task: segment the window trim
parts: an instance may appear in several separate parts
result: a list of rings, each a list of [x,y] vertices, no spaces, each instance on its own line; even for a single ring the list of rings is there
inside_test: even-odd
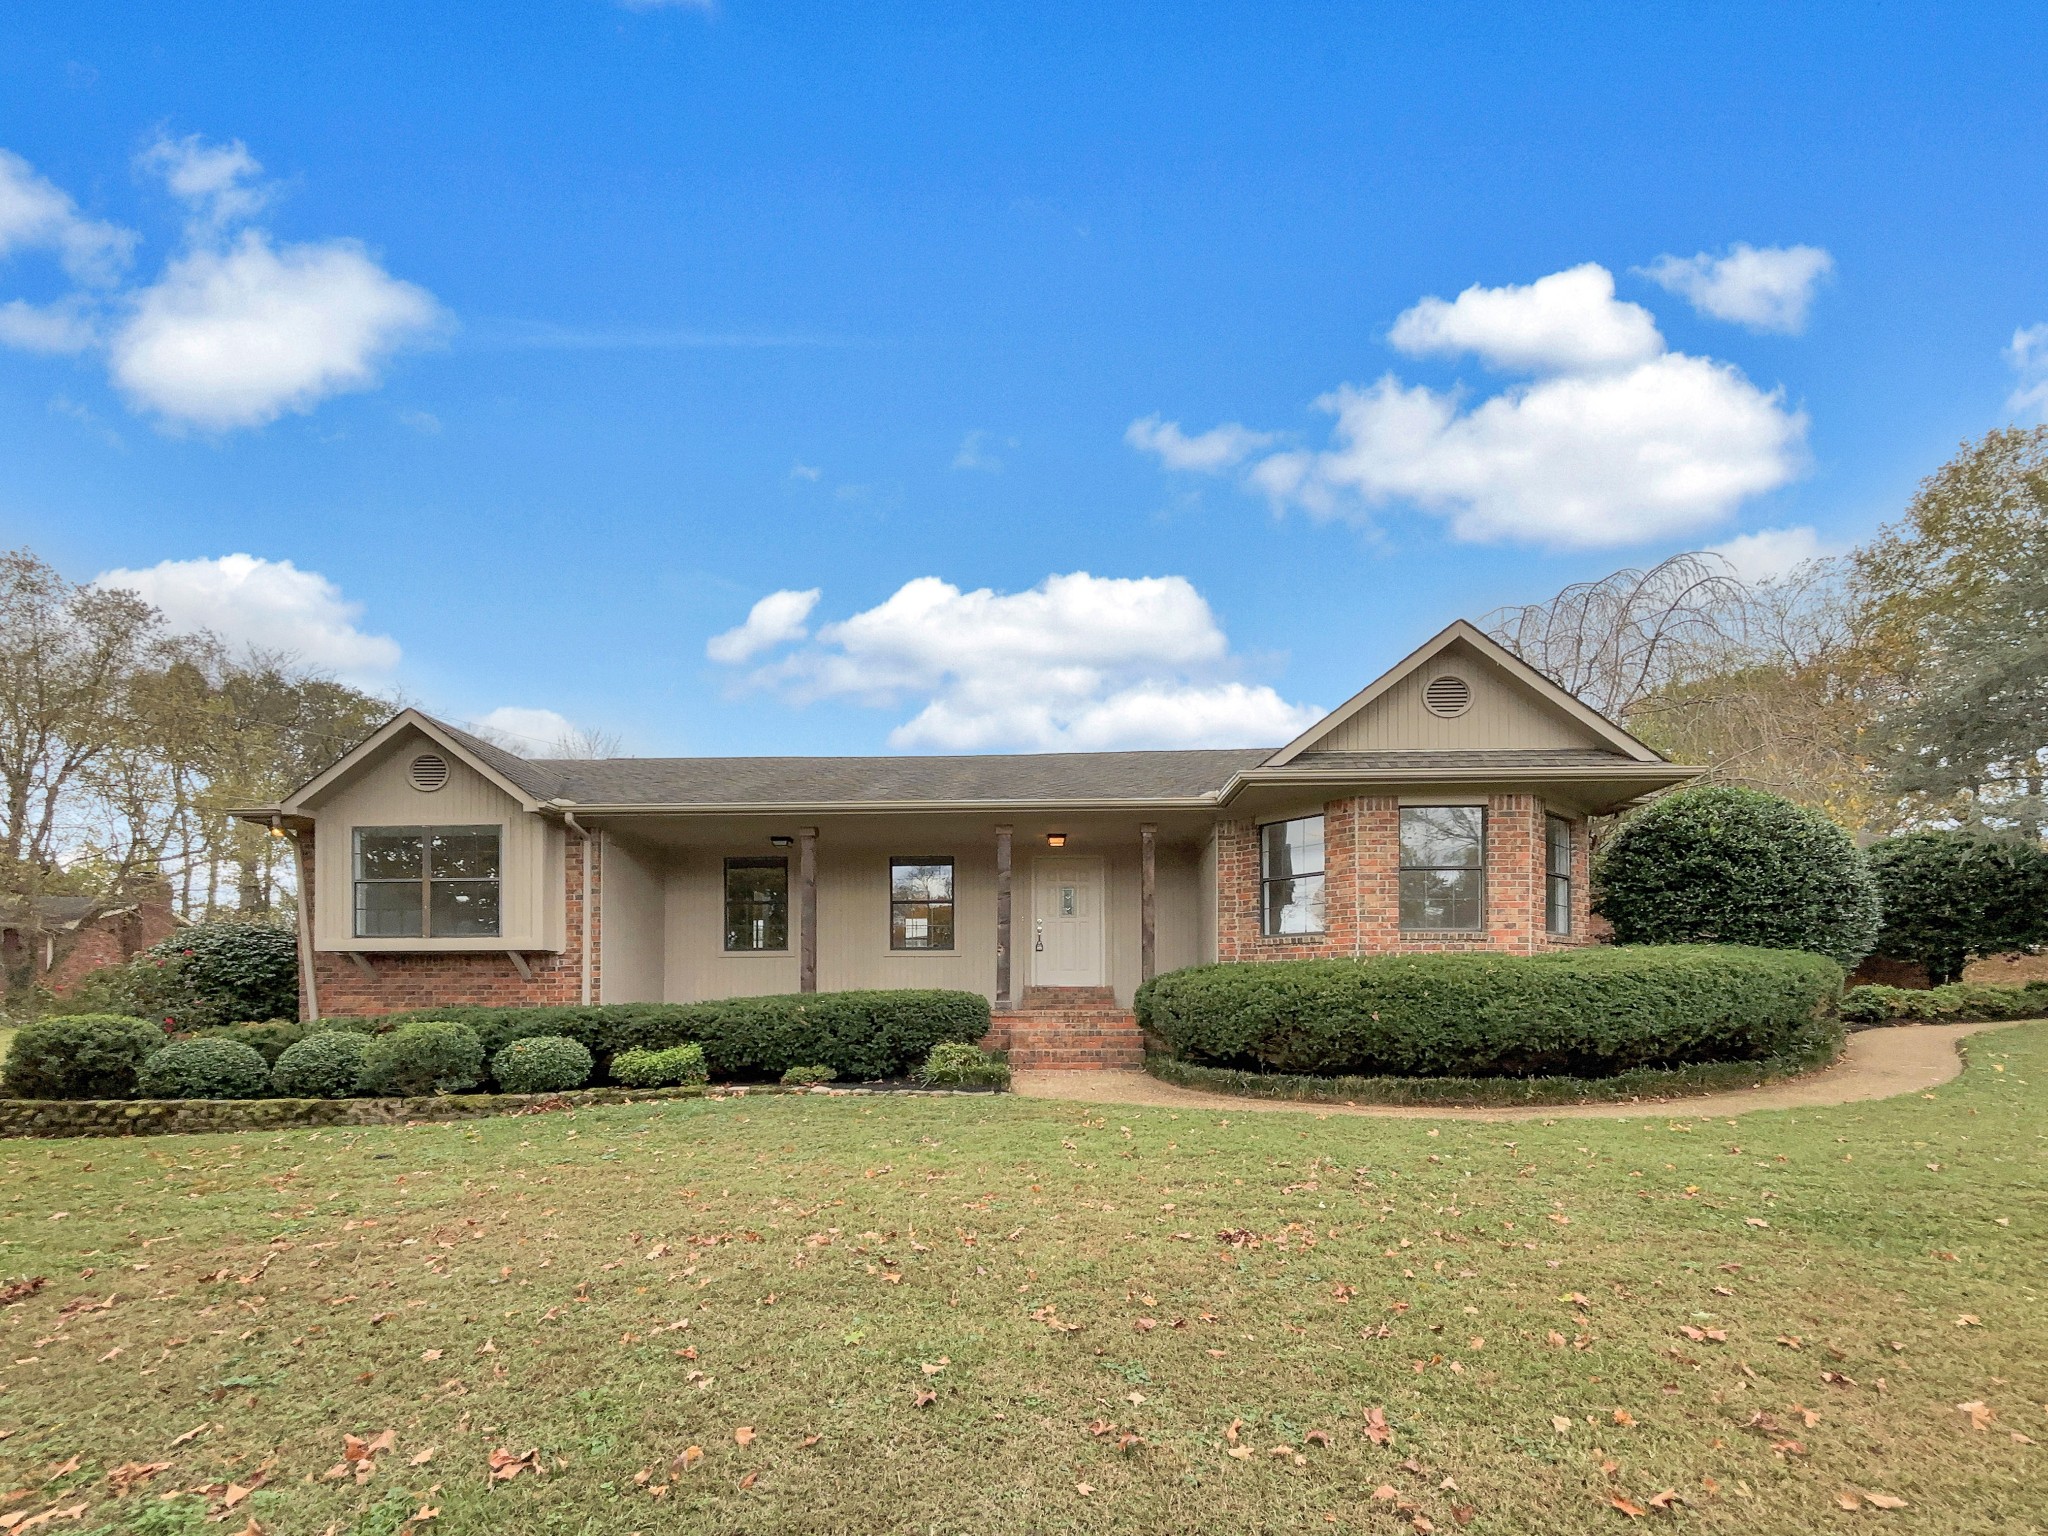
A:
[[[792,918],[789,861],[787,855],[727,855],[721,862],[720,923],[722,954],[729,956],[786,956],[792,952]],[[750,869],[780,868],[782,875],[782,913],[784,926],[783,941],[780,945],[734,946],[730,942],[733,933],[730,876],[735,866]]]
[[[392,825],[355,825],[351,829],[349,938],[371,942],[460,942],[479,941],[494,944],[504,938],[505,830],[503,824],[448,824]],[[496,927],[494,933],[450,934],[433,932],[434,892],[433,841],[439,835],[491,833],[496,840],[496,874],[486,880],[475,876],[437,877],[440,884],[489,884],[496,888],[498,898]],[[361,896],[364,886],[416,886],[419,894],[418,933],[386,936],[361,932],[363,914]],[[420,840],[420,874],[416,877],[363,877],[362,872],[362,843],[365,835],[417,835]]]
[[[888,866],[888,897],[887,940],[889,952],[893,954],[951,954],[958,952],[958,860],[952,856],[931,855],[925,856],[891,855]],[[898,907],[946,907],[949,914],[949,940],[946,944],[898,945],[896,938],[896,915]],[[948,871],[948,899],[944,901],[899,900],[895,894],[895,871],[900,866],[930,866],[945,865]]]
[[[1573,901],[1575,896],[1576,864],[1575,828],[1570,818],[1546,812],[1545,827],[1545,859],[1546,935],[1555,938],[1570,938],[1574,931]],[[1564,867],[1560,872],[1556,867],[1552,856],[1559,846],[1552,833],[1561,828]],[[1559,886],[1563,888],[1561,901],[1556,898]]]
[[[1398,931],[1405,934],[1484,934],[1488,933],[1489,882],[1487,876],[1490,852],[1490,808],[1482,803],[1440,803],[1421,805],[1401,804],[1397,811],[1396,834],[1396,918]],[[1408,811],[1445,810],[1478,810],[1479,816],[1478,860],[1475,864],[1441,865],[1410,864],[1407,860],[1399,821]],[[1411,871],[1472,873],[1478,876],[1479,894],[1477,922],[1463,926],[1409,926],[1403,914],[1402,878]]]
[[[1328,934],[1328,914],[1326,905],[1315,928],[1292,931],[1275,930],[1270,927],[1272,904],[1269,898],[1270,887],[1280,882],[1314,878],[1323,882],[1322,890],[1327,893],[1327,813],[1320,810],[1306,815],[1286,817],[1254,825],[1258,852],[1258,887],[1257,892],[1259,929],[1261,937],[1294,940],[1314,940]],[[1269,872],[1267,834],[1269,829],[1313,820],[1321,825],[1322,834],[1317,841],[1324,851],[1321,864],[1315,871],[1297,871],[1286,875],[1274,876]]]

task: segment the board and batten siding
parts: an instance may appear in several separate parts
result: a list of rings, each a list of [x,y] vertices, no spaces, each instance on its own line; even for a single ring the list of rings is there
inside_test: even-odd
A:
[[[601,946],[598,999],[602,1003],[664,1002],[666,877],[658,860],[607,833],[600,833],[598,925]]]
[[[1452,646],[1314,743],[1309,750],[1333,752],[1556,749],[1598,747],[1607,744],[1467,647],[1460,644]],[[1423,703],[1423,692],[1431,680],[1445,673],[1457,674],[1471,686],[1470,707],[1447,719],[1430,712]]]
[[[320,950],[380,953],[559,951],[564,945],[563,831],[522,808],[511,796],[446,752],[449,776],[441,788],[428,792],[414,788],[407,779],[408,766],[420,752],[441,750],[422,735],[407,735],[390,742],[376,760],[314,802],[319,850],[316,866],[314,943]],[[501,934],[484,938],[357,938],[353,932],[353,833],[357,827],[413,827],[417,826],[496,826],[500,829]]]

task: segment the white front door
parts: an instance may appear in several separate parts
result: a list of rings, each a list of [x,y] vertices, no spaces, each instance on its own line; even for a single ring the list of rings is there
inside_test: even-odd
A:
[[[1033,930],[1030,937],[1032,983],[1044,987],[1105,986],[1103,905],[1104,873],[1101,858],[1069,856],[1034,859]]]

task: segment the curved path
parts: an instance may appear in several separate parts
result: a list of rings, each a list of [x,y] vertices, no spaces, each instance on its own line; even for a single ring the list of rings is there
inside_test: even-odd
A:
[[[1955,1043],[1967,1035],[2008,1026],[2004,1023],[1966,1023],[1946,1025],[1907,1025],[1867,1030],[1850,1035],[1844,1054],[1827,1069],[1745,1090],[1617,1103],[1502,1108],[1329,1104],[1257,1098],[1189,1089],[1165,1083],[1141,1071],[1021,1071],[1014,1075],[1012,1090],[1022,1096],[1083,1102],[1234,1111],[1281,1111],[1405,1118],[1493,1120],[1638,1117],[1645,1114],[1699,1116],[1827,1106],[1886,1098],[1939,1086],[1960,1075],[1961,1059]]]

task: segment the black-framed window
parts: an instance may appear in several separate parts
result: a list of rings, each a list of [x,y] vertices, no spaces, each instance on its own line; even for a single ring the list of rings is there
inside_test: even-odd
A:
[[[724,860],[724,903],[725,949],[730,952],[786,951],[789,947],[789,882],[787,858],[778,856],[731,857]]]
[[[892,950],[952,950],[955,946],[955,864],[951,858],[925,857],[897,857],[890,860],[890,946]]]
[[[1569,935],[1572,931],[1573,852],[1572,823],[1564,817],[1548,816],[1546,820],[1546,930],[1553,935]]]
[[[1401,928],[1412,930],[1475,930],[1484,927],[1485,810],[1480,805],[1402,807],[1399,813],[1399,907]]]
[[[1262,932],[1267,935],[1318,934],[1325,930],[1324,853],[1324,817],[1318,815],[1260,826]]]
[[[353,935],[364,938],[447,938],[496,937],[501,933],[500,828],[493,826],[359,827],[353,833]]]

